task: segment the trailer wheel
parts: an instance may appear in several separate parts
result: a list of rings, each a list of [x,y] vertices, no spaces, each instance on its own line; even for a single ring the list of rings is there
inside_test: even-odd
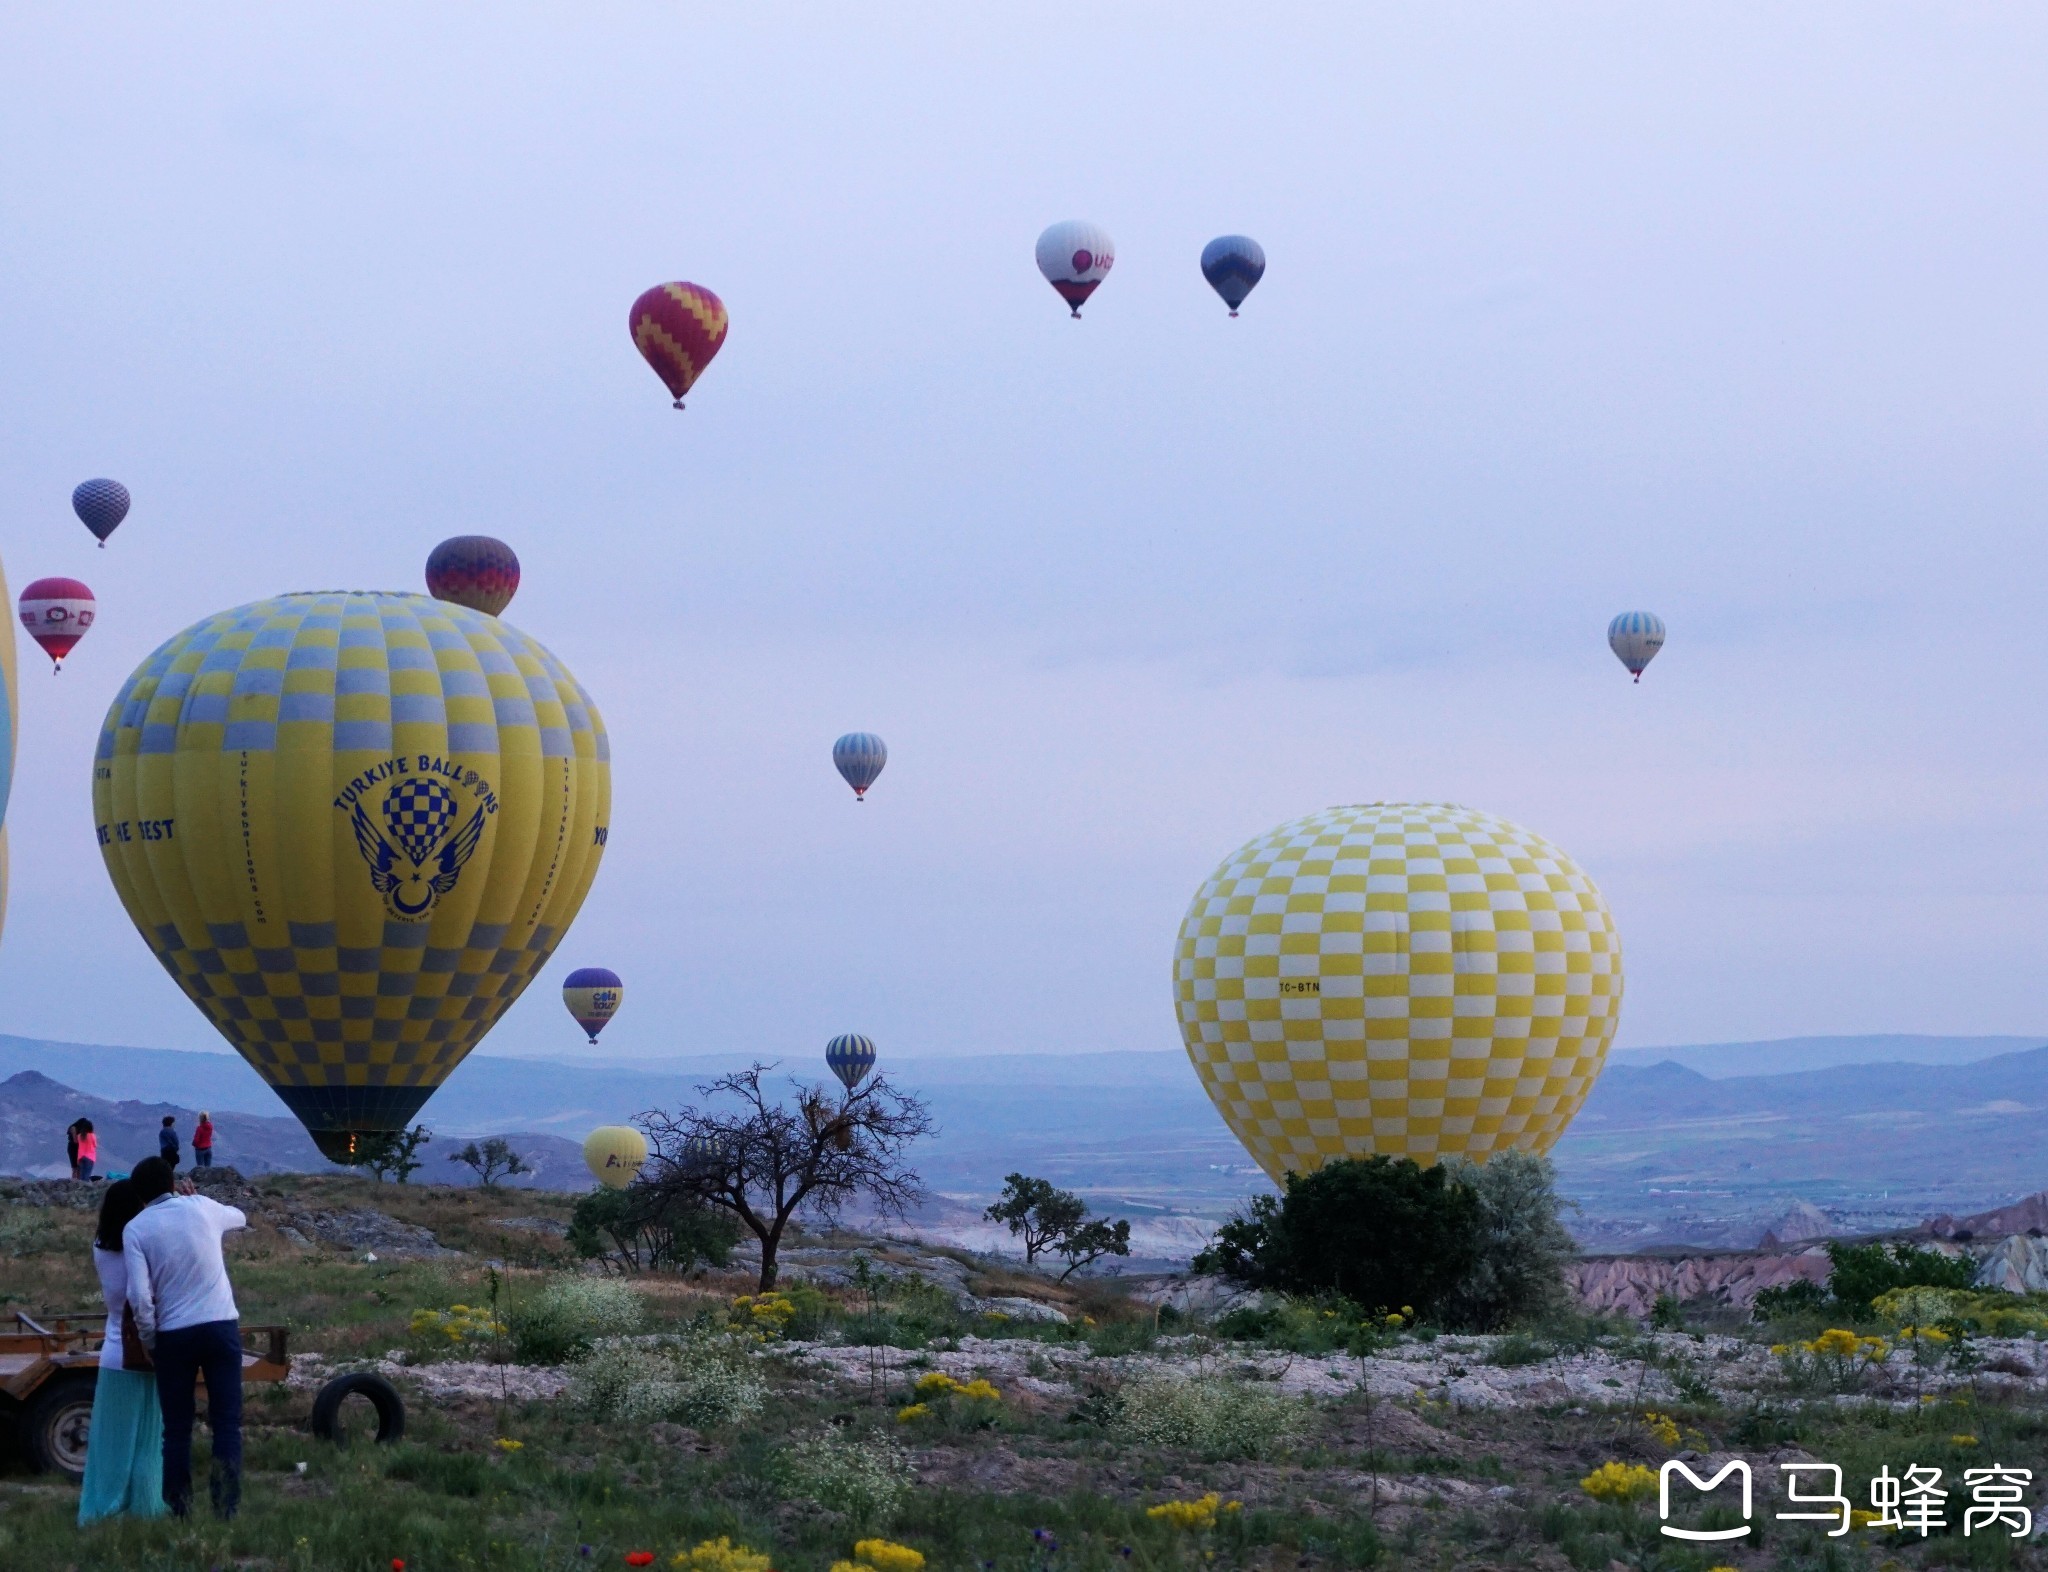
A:
[[[24,1430],[31,1467],[38,1471],[56,1473],[76,1482],[83,1480],[97,1377],[95,1372],[62,1375],[46,1382],[29,1402]]]
[[[312,1434],[319,1439],[343,1443],[349,1439],[342,1415],[344,1405],[350,1397],[362,1397],[368,1401],[376,1414],[377,1427],[374,1439],[380,1443],[395,1442],[403,1436],[405,1424],[404,1401],[395,1387],[382,1377],[365,1371],[336,1376],[321,1388],[314,1402],[311,1420]]]

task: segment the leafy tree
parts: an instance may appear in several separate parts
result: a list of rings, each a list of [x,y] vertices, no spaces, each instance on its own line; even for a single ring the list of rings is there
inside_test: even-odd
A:
[[[456,1152],[449,1155],[449,1161],[467,1165],[476,1173],[483,1188],[495,1191],[499,1180],[532,1173],[534,1169],[504,1137],[493,1136],[480,1143],[473,1140]]]
[[[1579,1252],[1560,1216],[1563,1204],[1556,1192],[1554,1168],[1545,1157],[1511,1148],[1494,1153],[1482,1164],[1461,1162],[1450,1165],[1451,1181],[1470,1190],[1479,1207],[1480,1239],[1476,1260],[1450,1296],[1446,1311],[1456,1324],[1478,1330],[1490,1330],[1539,1317],[1562,1307],[1568,1298],[1566,1271]]]
[[[1055,1243],[1054,1251],[1069,1263],[1057,1280],[1063,1282],[1076,1271],[1108,1256],[1127,1257],[1130,1253],[1130,1225],[1128,1220],[1090,1219]]]
[[[899,1218],[926,1196],[921,1179],[905,1160],[909,1146],[935,1128],[925,1103],[915,1095],[897,1091],[885,1076],[876,1075],[838,1101],[794,1081],[794,1102],[777,1098],[761,1084],[771,1066],[759,1063],[697,1087],[708,1106],[643,1113],[636,1122],[648,1133],[654,1151],[643,1186],[668,1196],[685,1197],[732,1214],[760,1242],[759,1289],[765,1293],[777,1284],[779,1245],[799,1210],[830,1221],[851,1200],[862,1199],[886,1216]]]
[[[432,1133],[426,1126],[417,1124],[409,1130],[359,1133],[354,1136],[346,1164],[369,1172],[380,1182],[391,1176],[399,1184],[407,1183],[411,1174],[423,1166],[424,1159],[418,1156],[419,1149],[431,1141]]]
[[[1255,1196],[1246,1212],[1225,1222],[1212,1245],[1195,1259],[1196,1271],[1217,1272],[1251,1284],[1301,1294],[1335,1292],[1367,1308],[1411,1306],[1421,1315],[1441,1313],[1479,1260],[1483,1242],[1482,1210],[1477,1195],[1441,1165],[1424,1169],[1407,1158],[1376,1157],[1335,1160],[1308,1174],[1289,1174],[1281,1197]]]
[[[1048,1181],[1014,1172],[1006,1177],[1003,1194],[983,1213],[988,1220],[1005,1224],[1024,1245],[1027,1264],[1034,1264],[1041,1253],[1053,1253],[1069,1263],[1060,1280],[1103,1256],[1129,1256],[1129,1222],[1089,1218],[1087,1205],[1078,1195],[1058,1189]]]
[[[1916,1286],[1969,1290],[1975,1281],[1976,1264],[1966,1257],[1949,1257],[1941,1252],[1897,1241],[1888,1248],[1881,1243],[1856,1245],[1833,1240],[1826,1246],[1832,1265],[1828,1288],[1837,1307],[1850,1318],[1866,1319],[1874,1313],[1872,1300],[1891,1289]]]
[[[985,1219],[1006,1225],[1013,1236],[1022,1239],[1027,1264],[1034,1264],[1038,1256],[1081,1225],[1088,1208],[1079,1196],[1059,1190],[1048,1180],[1012,1173],[1006,1177],[1005,1188],[997,1201],[985,1209]]]
[[[734,1217],[714,1210],[691,1197],[637,1184],[622,1190],[600,1188],[580,1198],[572,1214],[566,1241],[584,1258],[602,1260],[623,1270],[671,1270],[688,1272],[700,1264],[725,1267],[742,1231]]]

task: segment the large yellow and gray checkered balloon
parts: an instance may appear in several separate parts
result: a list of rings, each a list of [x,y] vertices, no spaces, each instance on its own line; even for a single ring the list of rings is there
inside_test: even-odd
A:
[[[1617,1025],[1623,982],[1619,934],[1595,884],[1551,843],[1496,816],[1446,804],[1376,803],[1328,809],[1284,824],[1233,852],[1197,892],[1180,929],[1173,978],[1183,1040],[1206,1089],[1234,1133],[1274,1181],[1337,1157],[1400,1156],[1428,1165],[1448,1156],[1484,1157],[1505,1147],[1547,1151],[1582,1105],[1602,1065]]]
[[[418,594],[336,592],[277,596],[207,618],[163,644],[126,681],[105,719],[94,767],[93,806],[106,867],[133,921],[166,971],[335,1159],[354,1156],[361,1136],[402,1129],[543,967],[582,903],[604,852],[609,820],[609,745],[600,715],[576,679],[540,644],[494,617]]]

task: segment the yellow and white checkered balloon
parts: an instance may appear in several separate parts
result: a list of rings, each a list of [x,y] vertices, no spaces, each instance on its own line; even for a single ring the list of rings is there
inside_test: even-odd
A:
[[[1498,817],[1448,804],[1377,803],[1328,809],[1284,824],[1235,851],[1199,889],[1181,926],[1175,957],[1175,995],[1184,1042],[1207,1091],[1244,1146],[1275,1181],[1340,1156],[1403,1155],[1425,1165],[1455,1154],[1480,1159],[1501,1148],[1547,1151],[1585,1101],[1617,1029],[1623,982],[1620,942],[1610,912],[1593,882],[1549,842]]]

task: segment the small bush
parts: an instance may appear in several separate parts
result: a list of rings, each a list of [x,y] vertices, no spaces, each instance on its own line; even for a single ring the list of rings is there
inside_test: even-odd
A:
[[[915,1475],[908,1453],[884,1436],[854,1434],[827,1427],[797,1435],[784,1456],[784,1483],[788,1494],[845,1516],[857,1529],[883,1526],[893,1518]]]
[[[766,1382],[731,1340],[707,1333],[646,1338],[617,1337],[598,1340],[577,1364],[570,1394],[599,1418],[644,1422],[671,1419],[706,1428],[739,1422],[759,1412],[767,1398]]]
[[[1107,1421],[1112,1435],[1135,1444],[1190,1448],[1218,1458],[1244,1458],[1263,1454],[1276,1445],[1300,1439],[1308,1428],[1312,1412],[1305,1402],[1261,1385],[1217,1377],[1178,1379],[1155,1377],[1129,1382],[1115,1397]]]
[[[670,1565],[688,1572],[772,1572],[772,1559],[768,1554],[756,1551],[744,1545],[734,1545],[728,1536],[721,1536],[716,1539],[702,1541],[691,1549],[679,1551],[671,1558]]]
[[[21,1259],[40,1254],[57,1246],[60,1242],[59,1231],[43,1209],[13,1204],[0,1213],[0,1256]]]
[[[1554,1170],[1548,1160],[1531,1152],[1509,1149],[1492,1153],[1484,1163],[1458,1162],[1450,1166],[1454,1182],[1469,1191],[1477,1202],[1479,1235],[1475,1259],[1449,1295],[1446,1312],[1455,1325],[1487,1331],[1553,1313],[1569,1302],[1564,1273],[1579,1253],[1561,1218]]]
[[[512,1309],[508,1318],[516,1358],[525,1363],[559,1364],[571,1361],[602,1339],[633,1333],[643,1324],[644,1308],[640,1297],[622,1283],[592,1278],[566,1278],[555,1280],[528,1301]]]
[[[1645,1466],[1611,1461],[1602,1465],[1580,1481],[1580,1487],[1587,1495],[1604,1502],[1631,1503],[1657,1493],[1659,1486],[1659,1475]]]
[[[1799,1279],[1781,1286],[1762,1290],[1756,1295],[1752,1309],[1753,1318],[1759,1322],[1792,1319],[1809,1319],[1824,1315],[1832,1303],[1825,1288],[1804,1279]]]

